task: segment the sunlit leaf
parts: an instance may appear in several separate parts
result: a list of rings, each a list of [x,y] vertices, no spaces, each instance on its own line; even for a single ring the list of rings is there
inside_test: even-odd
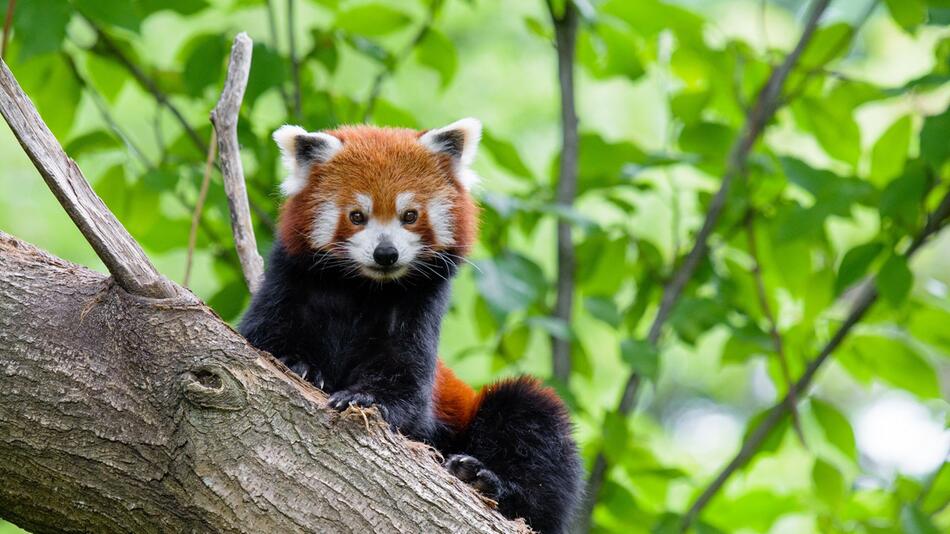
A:
[[[913,32],[920,25],[927,21],[927,6],[924,0],[885,0],[885,4],[895,22],[906,31]]]
[[[904,302],[912,287],[913,283],[913,274],[908,267],[906,259],[902,256],[894,254],[890,256],[883,265],[875,280],[876,287],[882,296],[893,305],[897,306]]]
[[[908,154],[910,137],[912,128],[912,120],[910,116],[904,116],[893,123],[881,136],[873,147],[871,158],[871,179],[875,184],[883,185],[902,173]]]
[[[494,136],[489,129],[485,129],[482,133],[481,145],[487,150],[498,165],[516,176],[529,179],[533,179],[534,175],[524,162],[514,145],[510,142]]]
[[[388,34],[399,30],[407,26],[412,20],[406,13],[384,4],[373,3],[369,4],[361,4],[338,12],[336,26],[345,31],[367,36],[378,36]]]
[[[455,46],[449,38],[435,28],[430,28],[416,49],[418,61],[422,64],[436,71],[439,75],[443,89],[450,84],[456,73],[458,62]]]
[[[853,460],[857,461],[857,451],[854,434],[850,423],[847,417],[831,404],[813,397],[810,402],[810,409],[821,429],[827,442],[847,457]]]
[[[72,14],[72,6],[64,0],[32,0],[24,2],[19,2],[14,13],[13,26],[16,33],[16,39],[20,43],[19,60],[24,61],[34,56],[59,50],[66,35],[66,28]]]
[[[659,369],[659,354],[656,348],[651,344],[644,340],[634,339],[626,339],[621,344],[621,352],[623,360],[628,364],[633,371],[650,380],[656,380]]]

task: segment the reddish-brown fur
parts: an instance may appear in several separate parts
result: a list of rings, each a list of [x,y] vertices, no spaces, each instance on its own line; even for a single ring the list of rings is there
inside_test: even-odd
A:
[[[441,195],[450,200],[453,207],[455,245],[446,248],[451,252],[460,255],[468,252],[476,238],[478,209],[468,193],[456,178],[450,156],[433,154],[417,140],[423,132],[406,129],[354,126],[326,132],[342,140],[343,148],[326,163],[313,165],[310,177],[304,188],[285,203],[280,215],[279,232],[283,243],[292,254],[302,253],[311,248],[308,236],[313,225],[315,210],[321,202],[331,200],[342,206],[354,204],[357,192],[369,195],[374,201],[374,217],[385,219],[395,217],[395,198],[401,192],[412,192],[416,201],[424,207],[431,198]],[[427,244],[433,245],[433,231],[425,210],[421,210],[414,229]],[[348,221],[346,214],[341,212],[334,241],[339,242],[346,240],[358,229]]]

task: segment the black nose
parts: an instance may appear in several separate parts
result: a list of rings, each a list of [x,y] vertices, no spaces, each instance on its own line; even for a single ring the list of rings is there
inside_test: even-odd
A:
[[[398,251],[394,246],[386,244],[381,244],[374,250],[373,257],[376,263],[382,266],[387,267],[395,264],[398,259]]]

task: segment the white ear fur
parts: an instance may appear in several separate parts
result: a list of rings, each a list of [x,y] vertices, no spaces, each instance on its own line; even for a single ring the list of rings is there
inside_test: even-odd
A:
[[[310,133],[298,126],[290,125],[284,125],[276,130],[272,135],[281,152],[281,160],[287,174],[280,187],[283,194],[290,197],[303,189],[307,182],[312,165],[316,163],[324,163],[330,160],[342,147],[342,142],[337,138],[329,134],[321,132]]]
[[[467,191],[478,182],[478,176],[469,169],[475,158],[481,137],[482,127],[480,121],[474,118],[464,118],[446,126],[425,132],[418,140],[433,153],[447,154],[455,158],[458,163],[457,170],[459,179]]]

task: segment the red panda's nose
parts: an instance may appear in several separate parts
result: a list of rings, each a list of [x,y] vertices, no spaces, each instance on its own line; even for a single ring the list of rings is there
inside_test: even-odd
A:
[[[398,259],[398,252],[396,248],[390,244],[384,243],[376,247],[373,254],[373,257],[376,263],[382,266],[387,267],[392,266]]]

